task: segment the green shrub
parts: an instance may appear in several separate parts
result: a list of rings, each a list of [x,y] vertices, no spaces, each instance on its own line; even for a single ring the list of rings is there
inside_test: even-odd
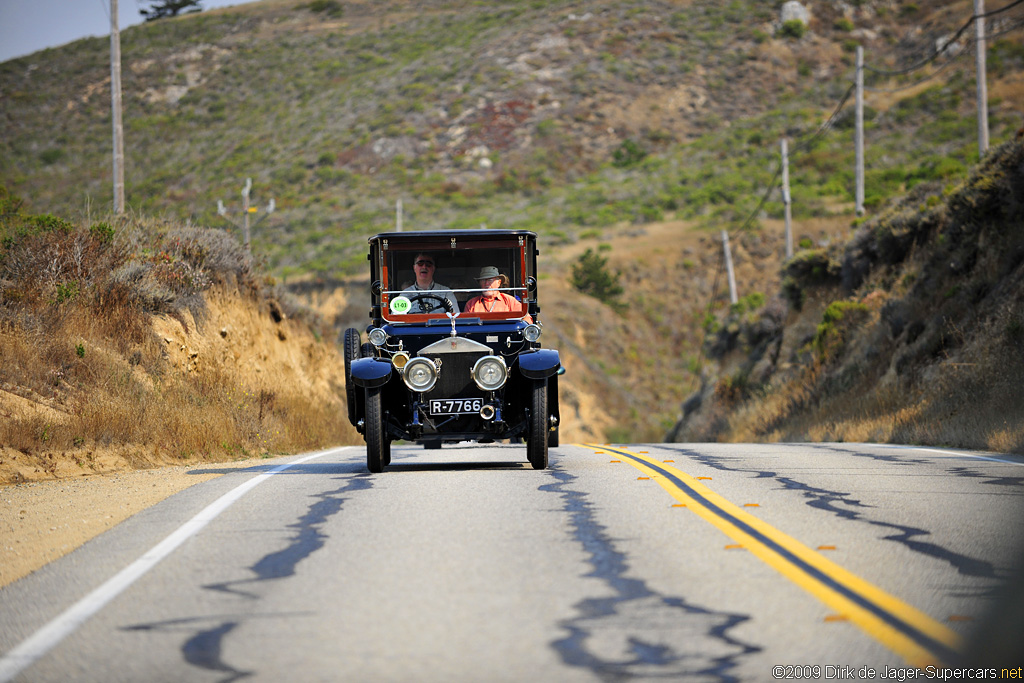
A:
[[[845,17],[841,17],[834,22],[833,26],[836,30],[840,31],[849,32],[854,29],[854,24],[850,19]]]
[[[338,17],[343,15],[344,11],[344,7],[336,0],[315,0],[308,5],[306,5],[312,12],[323,13],[331,17]]]
[[[627,168],[640,163],[647,156],[647,152],[636,142],[630,139],[626,139],[618,148],[613,151],[613,166],[620,168]]]
[[[766,298],[763,293],[754,291],[738,299],[737,303],[731,306],[730,312],[739,315],[749,312],[755,311],[761,308],[765,304]]]
[[[831,258],[829,252],[825,249],[806,249],[798,252],[788,261],[784,265],[784,276],[791,278],[796,282],[805,285],[820,285],[834,283],[838,278],[841,272],[841,264]]]
[[[79,295],[79,285],[77,281],[67,281],[69,282],[58,283],[56,287],[56,303],[62,303],[74,300]]]
[[[623,293],[624,289],[619,283],[621,274],[617,272],[611,273],[607,267],[607,259],[599,255],[589,248],[572,267],[571,285],[580,292],[602,300],[616,307],[618,298]]]
[[[796,39],[798,40],[805,35],[807,28],[803,21],[796,19],[792,19],[783,23],[779,31],[779,35],[782,37]]]
[[[822,358],[834,357],[840,353],[843,345],[845,332],[858,324],[867,316],[869,309],[865,304],[859,302],[845,301],[834,301],[828,306],[823,314],[822,322],[818,326],[812,344]]]
[[[60,231],[68,233],[74,231],[74,225],[68,221],[49,214],[43,214],[30,217],[26,222],[34,228],[36,232],[53,232]]]
[[[113,239],[115,231],[112,226],[105,222],[100,222],[91,226],[89,230],[93,238],[98,241],[105,244],[110,243]]]
[[[58,148],[54,148],[43,151],[40,155],[40,160],[46,165],[51,165],[61,160],[65,155],[64,149]]]

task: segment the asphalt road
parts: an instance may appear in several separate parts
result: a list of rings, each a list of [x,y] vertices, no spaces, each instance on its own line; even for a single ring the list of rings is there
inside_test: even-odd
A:
[[[522,446],[394,447],[393,465],[382,475],[367,474],[363,449],[347,448],[276,460],[195,486],[137,515],[74,552],[0,592],[0,681],[579,681],[640,679],[735,680],[864,680],[919,667],[957,663],[972,633],[1002,601],[993,597],[1024,550],[1024,458],[880,445],[836,444],[763,445],[671,444],[611,446],[566,445],[552,451],[550,470],[529,469]]]

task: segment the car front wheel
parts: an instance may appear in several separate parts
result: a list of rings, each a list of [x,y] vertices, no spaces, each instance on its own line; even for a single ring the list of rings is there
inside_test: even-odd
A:
[[[381,388],[377,388],[366,389],[366,413],[365,434],[367,450],[367,467],[371,473],[380,473],[391,461],[390,440],[387,436],[384,421],[381,392]]]
[[[529,433],[527,437],[527,457],[534,469],[546,469],[548,465],[548,431],[547,398],[547,379],[533,381],[530,394],[531,398],[530,402]]]
[[[356,388],[353,382],[351,372],[351,367],[352,361],[360,357],[360,340],[359,331],[353,328],[347,328],[344,333],[344,362],[346,395],[349,420],[351,424],[355,425],[357,421],[356,406]]]

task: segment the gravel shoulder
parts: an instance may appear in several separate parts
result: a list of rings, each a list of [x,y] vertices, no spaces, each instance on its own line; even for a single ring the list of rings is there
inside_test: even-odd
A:
[[[0,587],[10,584],[68,553],[133,515],[193,485],[222,475],[210,472],[210,462],[187,466],[173,466],[63,479],[30,482],[0,487]],[[256,459],[217,464],[217,469],[250,467],[264,461]]]

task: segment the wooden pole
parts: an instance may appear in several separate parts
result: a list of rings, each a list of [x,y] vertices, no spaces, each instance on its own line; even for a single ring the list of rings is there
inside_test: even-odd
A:
[[[243,209],[243,237],[244,247],[247,253],[251,253],[250,244],[250,236],[249,203],[252,184],[251,178],[247,178],[246,184],[242,191]]]
[[[794,254],[792,229],[791,208],[791,199],[789,182],[788,159],[788,141],[784,138],[781,142],[782,172],[782,188],[785,216],[785,239],[786,259],[792,258]]]
[[[115,214],[122,214],[125,209],[124,167],[124,148],[123,139],[120,41],[118,15],[118,0],[111,0],[110,7],[111,33],[111,87],[112,109],[113,139],[113,210]]]
[[[738,299],[736,283],[728,235],[726,231],[722,229],[721,233],[723,244],[730,294],[730,303],[734,304],[738,303]]]
[[[976,69],[978,124],[979,142],[979,158],[985,154],[989,146],[988,111],[987,104],[986,46],[985,39],[984,0],[974,0],[976,36]]]
[[[855,211],[858,216],[862,216],[864,212],[865,191],[864,170],[864,122],[863,117],[864,95],[864,85],[863,81],[864,63],[863,46],[858,46],[856,50],[856,88],[855,125],[856,189]]]

